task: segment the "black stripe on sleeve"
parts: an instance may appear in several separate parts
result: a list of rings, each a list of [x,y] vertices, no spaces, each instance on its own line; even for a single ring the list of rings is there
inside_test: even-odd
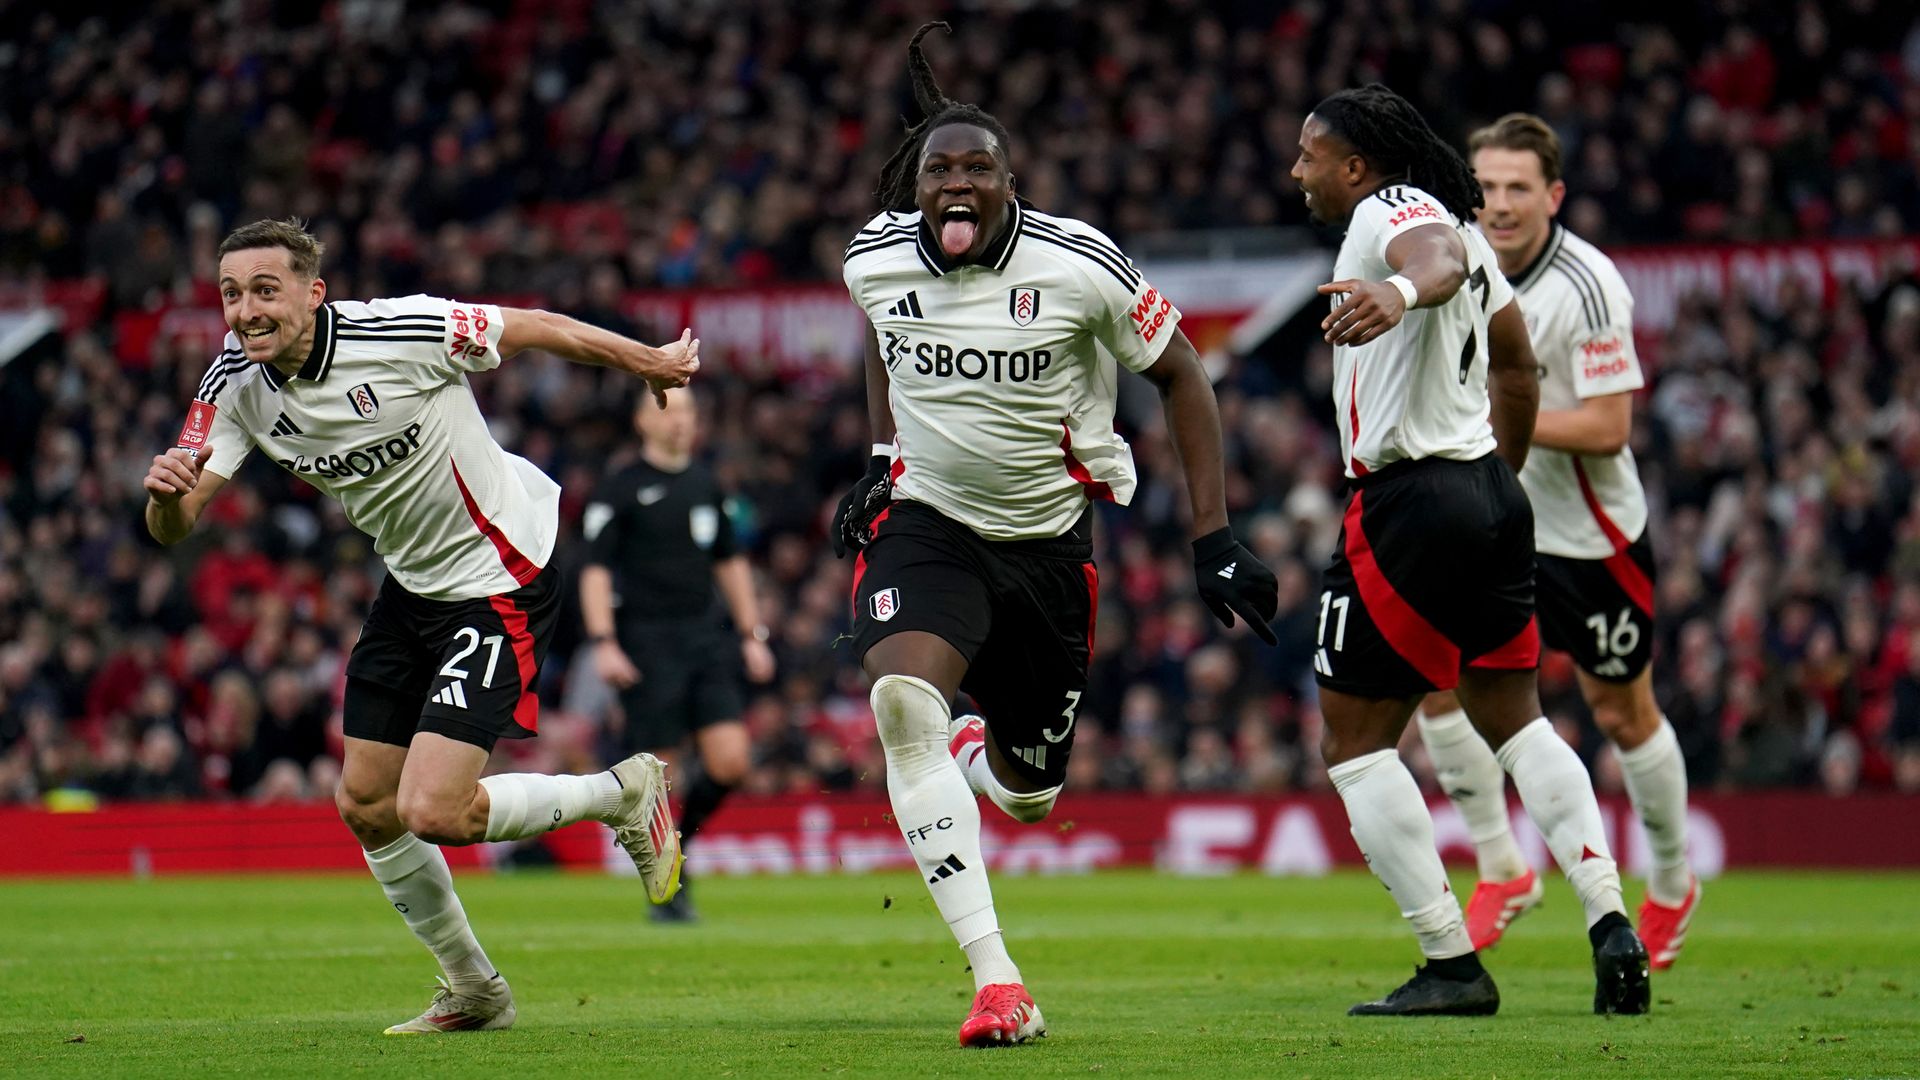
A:
[[[337,340],[386,343],[421,342],[441,343],[445,337],[440,333],[429,334],[419,334],[399,332],[368,333],[364,332],[342,332],[337,335]]]
[[[1611,324],[1610,307],[1608,303],[1605,290],[1595,272],[1572,251],[1563,248],[1556,258],[1570,263],[1574,271],[1582,276],[1589,285],[1602,325]]]
[[[340,328],[368,332],[378,332],[391,330],[418,329],[444,330],[446,322],[444,318],[426,315],[418,315],[374,320],[353,319],[342,316],[337,321]]]
[[[1119,247],[1103,236],[1073,232],[1060,225],[1057,220],[1041,220],[1030,213],[1024,216],[1028,224],[1051,230],[1056,234],[1084,245],[1103,253],[1118,264],[1123,271],[1139,277],[1137,268]]]
[[[1590,286],[1564,261],[1556,258],[1551,264],[1552,268],[1565,275],[1573,287],[1580,301],[1583,313],[1583,318],[1589,330],[1594,331],[1601,329],[1604,324],[1600,321],[1599,310],[1590,292]]]
[[[1085,261],[1110,274],[1130,293],[1137,289],[1137,282],[1133,281],[1105,261],[1039,230],[1034,230],[1030,234],[1034,240],[1054,245],[1078,255]]]
[[[1083,237],[1078,237],[1041,222],[1031,222],[1030,234],[1037,240],[1041,240],[1075,253],[1110,273],[1129,291],[1137,290],[1141,280],[1139,275],[1122,256],[1118,258]]]
[[[232,375],[249,367],[251,363],[243,358],[228,359],[224,354],[204,374],[196,390],[196,399],[213,404],[217,395]]]
[[[911,241],[914,237],[913,228],[906,226],[899,226],[865,239],[857,238],[846,250],[842,258],[850,258],[904,241]]]

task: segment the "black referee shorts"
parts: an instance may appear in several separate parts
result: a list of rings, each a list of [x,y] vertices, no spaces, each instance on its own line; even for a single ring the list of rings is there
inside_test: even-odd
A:
[[[499,738],[528,738],[536,735],[539,709],[536,684],[560,608],[558,573],[549,566],[527,585],[506,594],[461,601],[431,600],[408,591],[390,574],[381,587],[348,663],[342,731],[349,736],[407,747],[416,732],[432,732],[490,750]]]
[[[1045,788],[1063,783],[1073,743],[1077,710],[1087,685],[1099,580],[1091,556],[1091,515],[1086,513],[1065,536],[1049,540],[990,541],[922,503],[896,501],[874,524],[874,539],[856,561],[853,593],[855,650],[858,657],[892,634],[911,630],[932,633],[949,642],[969,663],[960,688],[972,697],[1007,761],[1028,780]]]
[[[743,676],[740,644],[714,617],[704,616],[690,619],[625,622],[617,634],[620,645],[642,674],[639,682],[619,692],[625,722],[622,744],[628,753],[675,748],[689,735],[716,723],[740,719],[744,708],[742,688]]]
[[[1530,670],[1538,665],[1541,643],[1535,618],[1533,517],[1531,506],[1511,468],[1493,453],[1469,462],[1433,457],[1395,463],[1356,482],[1321,598],[1314,665],[1320,686],[1366,698],[1397,698],[1456,688],[1463,666],[1500,670]]]

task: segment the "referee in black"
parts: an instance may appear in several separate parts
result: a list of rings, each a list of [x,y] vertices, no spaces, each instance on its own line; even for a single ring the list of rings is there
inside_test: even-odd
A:
[[[671,762],[691,734],[698,762],[679,817],[684,846],[750,768],[749,738],[742,716],[741,674],[759,684],[772,680],[775,665],[745,556],[738,552],[721,493],[709,469],[692,458],[698,432],[698,405],[691,392],[669,391],[664,409],[643,396],[634,412],[634,425],[642,441],[641,460],[604,480],[586,510],[583,529],[589,548],[580,579],[582,616],[598,673],[617,691],[624,714],[623,755],[645,749]],[[682,889],[669,904],[651,909],[656,921],[691,921],[694,917],[684,876]],[[726,607],[726,618],[715,602],[715,584]]]

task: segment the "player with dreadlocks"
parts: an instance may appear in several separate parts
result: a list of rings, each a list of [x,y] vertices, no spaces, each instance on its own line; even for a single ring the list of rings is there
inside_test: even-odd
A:
[[[1189,491],[1195,569],[1202,599],[1229,628],[1238,616],[1270,644],[1278,596],[1274,575],[1233,538],[1225,507],[1219,416],[1210,383],[1179,324],[1181,316],[1104,234],[1077,220],[1046,215],[1016,200],[1006,128],[988,113],[942,95],[919,42],[937,23],[921,28],[908,48],[917,120],[883,171],[877,193],[883,209],[853,240],[845,261],[846,285],[871,322],[866,365],[874,458],[835,516],[836,551],[855,551],[853,640],[867,674],[895,818],[939,910],[971,964],[977,995],[958,1036],[963,1047],[1022,1042],[1046,1029],[1003,940],[982,857],[979,794],[1022,824],[1048,815],[1064,781],[1091,655],[1098,577],[1092,557],[1091,503],[1130,501],[1137,482],[1130,448],[1114,431],[1116,360],[1158,386]],[[971,695],[981,714],[953,718],[952,701],[959,690]]]
[[[1597,981],[1595,1012],[1640,1013],[1649,1007],[1648,954],[1625,917],[1620,884],[1586,768],[1542,715],[1535,681],[1541,643],[1534,615],[1534,538],[1531,506],[1516,477],[1528,454],[1538,402],[1536,363],[1522,314],[1491,246],[1469,223],[1483,196],[1469,168],[1405,99],[1377,84],[1331,95],[1305,119],[1293,174],[1315,219],[1346,228],[1331,282],[1318,289],[1333,300],[1321,329],[1334,348],[1334,397],[1351,495],[1321,601],[1315,665],[1324,719],[1323,755],[1360,847],[1411,925],[1429,962],[1389,996],[1351,1009],[1359,1015],[1492,1014],[1498,993],[1472,945],[1434,846],[1432,823],[1420,790],[1395,750],[1415,707],[1432,690],[1455,690],[1515,786],[1584,905]]]

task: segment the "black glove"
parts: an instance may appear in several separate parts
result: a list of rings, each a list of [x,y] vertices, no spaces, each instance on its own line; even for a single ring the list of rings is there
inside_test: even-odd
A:
[[[867,471],[840,501],[833,519],[832,545],[836,557],[845,557],[849,551],[861,550],[872,540],[871,527],[874,518],[889,505],[892,499],[891,471],[893,459],[884,455],[875,455],[870,460]]]
[[[1232,537],[1230,528],[1224,527],[1193,541],[1198,589],[1204,602],[1225,626],[1233,627],[1237,612],[1268,645],[1277,645],[1277,637],[1270,625],[1277,613],[1278,587],[1274,573]]]

